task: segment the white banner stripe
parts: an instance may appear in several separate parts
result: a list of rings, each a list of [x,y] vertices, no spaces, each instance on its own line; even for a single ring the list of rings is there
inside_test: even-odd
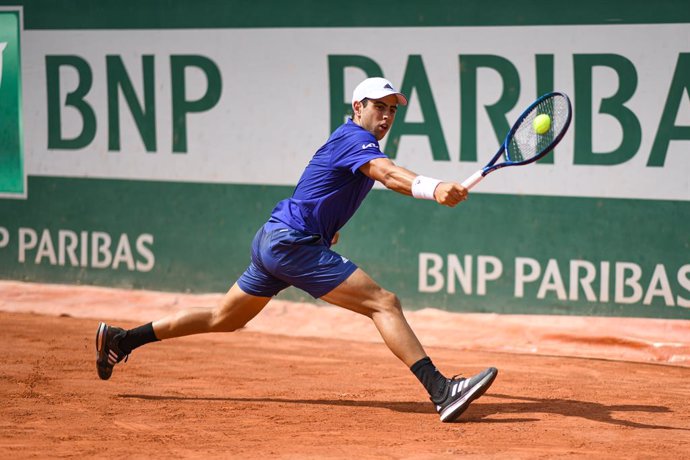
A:
[[[330,55],[361,55],[377,63],[392,82],[400,87],[411,54],[422,58],[451,161],[434,161],[428,137],[416,135],[402,136],[396,162],[421,174],[459,182],[485,164],[499,145],[484,106],[494,104],[505,90],[498,73],[490,69],[479,69],[477,97],[478,162],[460,162],[460,93],[459,56],[491,55],[506,59],[517,70],[520,80],[519,102],[507,118],[514,119],[536,96],[536,55],[553,55],[555,88],[570,94],[576,103],[573,56],[599,54],[620,56],[634,68],[637,85],[625,106],[639,121],[642,136],[639,147],[630,160],[612,166],[576,164],[573,151],[576,123],[557,150],[554,165],[539,165],[498,172],[476,188],[475,192],[541,195],[676,200],[690,200],[690,140],[671,140],[662,167],[647,166],[680,54],[689,52],[690,24],[651,25],[386,28],[386,39],[372,50],[370,33],[313,28],[281,29],[140,30],[27,30],[23,36],[26,168],[29,175],[215,183],[294,185],[314,151],[324,142],[330,131],[330,86],[327,61]],[[207,111],[185,114],[188,152],[173,153],[171,56],[200,55],[211,60],[221,73],[222,89],[218,103]],[[107,55],[119,56],[140,102],[143,98],[142,55],[153,56],[155,77],[155,152],[147,152],[124,96],[119,95],[120,151],[110,151],[109,112]],[[80,81],[76,68],[67,65],[60,69],[60,100],[63,107],[48,109],[46,58],[50,56],[77,56],[86,62],[94,81],[84,100],[95,113],[96,129],[93,139],[78,150],[48,148],[48,118],[60,115],[62,138],[73,139],[82,132],[83,119],[75,107],[64,107],[66,95],[76,89]],[[622,82],[612,68],[595,65],[592,75],[592,133],[587,139],[595,152],[614,152],[624,140],[619,120],[599,111],[602,102],[616,94]],[[185,99],[196,100],[204,96],[208,83],[204,72],[192,66],[186,70]],[[412,92],[406,122],[423,121],[418,93]],[[690,126],[690,104],[684,95],[674,121],[677,126]],[[346,99],[365,73],[352,67],[345,74]],[[545,35],[549,40],[533,39]]]

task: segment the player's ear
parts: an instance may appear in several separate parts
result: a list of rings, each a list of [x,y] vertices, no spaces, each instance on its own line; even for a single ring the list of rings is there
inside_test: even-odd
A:
[[[361,101],[354,101],[353,104],[353,108],[354,112],[353,113],[353,117],[358,117],[361,115],[361,111],[363,106]]]

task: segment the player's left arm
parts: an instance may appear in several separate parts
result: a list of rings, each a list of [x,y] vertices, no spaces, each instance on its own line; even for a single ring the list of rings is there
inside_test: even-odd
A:
[[[359,168],[362,173],[375,180],[383,184],[386,188],[405,195],[413,196],[412,189],[414,181],[419,175],[405,168],[398,166],[391,160],[387,158],[377,158],[368,162]],[[456,205],[467,198],[467,190],[458,183],[441,181],[436,187],[433,193],[433,199],[440,204],[452,207]]]

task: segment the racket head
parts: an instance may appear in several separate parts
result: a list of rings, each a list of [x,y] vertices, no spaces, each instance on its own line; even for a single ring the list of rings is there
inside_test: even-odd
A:
[[[503,147],[504,165],[521,165],[531,163],[541,158],[551,151],[561,140],[566,133],[572,118],[572,108],[568,95],[558,92],[550,92],[538,98],[522,113],[507,135]],[[538,134],[533,127],[533,122],[536,117],[544,113],[549,116],[551,121],[549,129],[544,134]]]

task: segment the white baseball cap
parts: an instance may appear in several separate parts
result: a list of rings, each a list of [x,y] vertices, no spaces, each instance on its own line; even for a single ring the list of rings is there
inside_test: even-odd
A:
[[[408,102],[406,96],[396,90],[391,83],[391,82],[384,78],[378,77],[374,77],[372,78],[368,78],[358,84],[353,93],[353,108],[355,101],[361,101],[365,99],[380,99],[389,95],[396,95],[398,103],[401,105],[406,106]]]

